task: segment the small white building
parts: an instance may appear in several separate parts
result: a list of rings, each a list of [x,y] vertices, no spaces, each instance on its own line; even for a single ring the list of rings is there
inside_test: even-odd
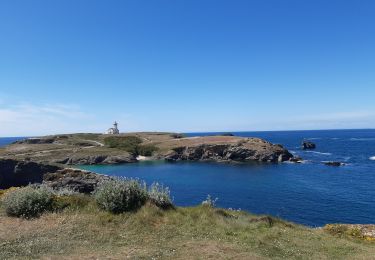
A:
[[[115,134],[119,134],[118,123],[115,121],[113,125],[113,127],[108,129],[105,134],[113,134],[111,135]]]

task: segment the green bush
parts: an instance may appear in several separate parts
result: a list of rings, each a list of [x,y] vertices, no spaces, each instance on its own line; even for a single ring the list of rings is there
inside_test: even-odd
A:
[[[133,136],[109,136],[111,137],[106,137],[104,140],[105,145],[109,146],[111,148],[123,148],[125,149],[134,147],[139,144],[143,142],[142,141],[139,137]]]
[[[171,138],[172,137],[176,139],[186,138],[185,137],[187,136],[184,134],[176,133],[172,133],[174,134],[171,134]]]
[[[141,145],[142,141],[139,137],[135,136],[109,136],[111,137],[106,137],[104,140],[105,145],[111,148],[115,148],[124,150],[133,154],[137,156],[137,155],[150,156],[158,149],[156,146],[152,145]]]
[[[150,202],[161,208],[165,209],[173,207],[173,205],[172,201],[170,197],[170,192],[169,188],[159,184],[160,183],[153,183],[150,188],[148,193]]]
[[[152,156],[153,152],[157,151],[159,149],[156,146],[152,145],[138,145],[136,149],[137,155],[148,156]]]
[[[49,189],[44,186],[27,186],[22,188],[7,192],[2,199],[2,204],[8,216],[11,216],[29,218],[37,217],[44,212],[52,209],[53,199],[53,193]]]
[[[145,184],[133,179],[111,179],[100,183],[94,193],[95,200],[100,208],[113,213],[121,213],[126,211],[130,211],[136,209],[140,207],[144,204],[147,199],[147,192]]]

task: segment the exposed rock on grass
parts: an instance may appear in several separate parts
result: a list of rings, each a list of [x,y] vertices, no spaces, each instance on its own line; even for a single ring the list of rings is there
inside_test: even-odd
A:
[[[52,173],[48,173],[43,176],[43,183],[44,183],[52,188],[56,189],[67,188],[82,193],[90,193],[94,191],[99,182],[104,180],[109,179],[109,177],[102,175],[83,170],[67,168],[66,169],[62,169]]]
[[[364,240],[370,241],[374,241],[375,243],[375,225],[353,224],[329,224],[323,227],[323,229],[327,232],[333,235],[340,236],[363,239]]]

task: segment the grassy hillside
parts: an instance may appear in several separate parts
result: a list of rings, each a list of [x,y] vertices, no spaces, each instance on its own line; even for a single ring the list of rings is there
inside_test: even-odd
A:
[[[54,258],[85,259],[100,258],[123,259],[128,257],[142,259],[253,259],[372,259],[375,254],[375,244],[372,242],[330,235],[321,229],[312,229],[289,223],[273,218],[265,216],[256,216],[243,212],[219,209],[203,206],[162,210],[148,203],[137,211],[114,215],[100,210],[89,197],[84,200],[75,199],[71,206],[60,212],[43,214],[40,218],[28,220],[6,216],[4,211],[0,211],[0,259],[15,258]]]

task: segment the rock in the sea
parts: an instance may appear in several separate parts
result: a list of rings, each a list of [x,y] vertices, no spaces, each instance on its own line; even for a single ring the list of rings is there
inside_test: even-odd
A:
[[[303,141],[302,144],[302,149],[306,150],[307,149],[315,149],[316,147],[316,146],[313,142],[307,141]]]
[[[303,159],[301,157],[297,156],[296,157],[290,158],[289,161],[295,163],[302,163],[303,161]]]
[[[330,161],[328,162],[324,162],[325,165],[330,166],[337,166],[335,167],[346,165],[344,163],[336,161]]]
[[[58,166],[47,165],[29,161],[21,161],[10,159],[0,159],[0,189],[6,189],[10,187],[15,187],[28,185],[30,183],[42,183],[44,174],[51,172],[55,172],[62,168],[56,167]]]

